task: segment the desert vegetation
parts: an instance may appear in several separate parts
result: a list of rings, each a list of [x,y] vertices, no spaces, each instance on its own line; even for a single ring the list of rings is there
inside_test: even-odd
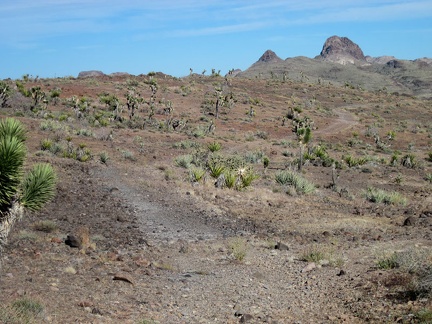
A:
[[[382,89],[366,90],[352,80],[331,84],[294,71],[276,70],[255,75],[222,76],[216,68],[196,75],[191,68],[188,77],[178,78],[156,72],[137,76],[119,75],[84,78],[37,79],[26,76],[19,80],[0,81],[1,129],[1,224],[17,224],[2,231],[2,246],[10,238],[5,250],[4,271],[8,275],[1,285],[0,321],[11,318],[19,322],[59,317],[64,323],[70,320],[89,322],[100,316],[103,320],[160,323],[178,320],[193,322],[201,315],[188,312],[197,305],[203,309],[202,318],[235,322],[243,311],[252,312],[251,300],[259,300],[259,310],[252,316],[257,320],[298,321],[301,317],[285,304],[288,280],[297,288],[294,292],[314,321],[383,322],[427,322],[430,314],[432,260],[429,255],[432,224],[432,125],[432,102],[427,99],[393,93]],[[32,298],[45,283],[37,271],[50,275],[50,291],[58,300]],[[280,299],[281,305],[261,300],[269,291]],[[325,315],[313,309],[311,300],[321,306],[330,305]],[[15,285],[22,286],[29,298],[18,298]],[[111,298],[119,301],[119,311],[113,311],[107,301]],[[68,286],[72,287],[70,305],[62,294]],[[31,276],[24,266],[28,261],[35,265]],[[11,143],[16,147],[12,159],[6,154]],[[33,277],[35,288],[25,287],[28,276]],[[9,221],[12,208],[19,208],[20,214]],[[214,297],[214,314],[205,302]],[[54,185],[57,178],[58,194],[54,197]],[[244,302],[235,294],[244,291]],[[23,209],[29,209],[22,220]]]

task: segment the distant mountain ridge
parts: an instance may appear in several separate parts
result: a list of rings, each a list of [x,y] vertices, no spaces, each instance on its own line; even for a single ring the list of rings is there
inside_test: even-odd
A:
[[[274,78],[282,79],[282,75],[292,80],[315,82],[328,82],[362,88],[371,91],[382,90],[432,99],[432,58],[421,58],[414,60],[403,60],[390,56],[373,57],[365,55],[359,45],[355,43],[346,37],[330,36],[325,42],[319,55],[314,58],[298,57],[288,58],[284,60],[271,50],[267,50],[259,59],[246,70],[237,74],[237,77]]]

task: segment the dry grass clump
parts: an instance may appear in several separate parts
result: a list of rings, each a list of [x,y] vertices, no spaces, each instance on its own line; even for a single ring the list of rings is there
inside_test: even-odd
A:
[[[49,233],[51,233],[57,230],[58,228],[57,224],[53,221],[49,220],[40,220],[33,224],[33,228],[38,231]]]
[[[396,205],[406,205],[407,201],[407,200],[404,196],[399,193],[394,191],[392,192],[387,192],[383,190],[372,187],[368,187],[363,193],[364,196],[368,201],[376,203],[380,203]]]
[[[384,270],[397,269],[411,276],[411,280],[408,280],[404,285],[406,290],[417,296],[424,295],[432,296],[432,252],[428,249],[415,247],[400,251],[390,253],[377,260],[377,267]]]
[[[26,297],[14,301],[9,305],[0,305],[0,323],[16,324],[29,323],[38,323],[42,322],[40,318],[38,319],[43,312],[45,308],[39,302],[33,299]]]
[[[275,178],[276,182],[281,185],[291,187],[295,190],[297,194],[309,194],[315,192],[315,185],[304,178],[298,173],[293,171],[288,170],[286,171],[281,171],[275,174]]]

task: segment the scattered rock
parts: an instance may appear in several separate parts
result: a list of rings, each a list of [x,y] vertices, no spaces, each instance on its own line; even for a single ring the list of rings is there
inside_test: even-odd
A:
[[[276,246],[275,244],[275,249],[282,250],[289,250],[289,247],[285,244],[281,242],[277,242]]]
[[[93,306],[91,313],[97,315],[102,315],[102,313],[98,308],[94,307]]]
[[[68,235],[65,241],[65,244],[73,248],[77,248],[81,249],[82,245],[82,243],[81,239],[73,235]]]
[[[309,272],[316,268],[316,266],[315,262],[312,262],[310,263],[301,270],[302,273]]]
[[[123,215],[117,215],[116,221],[117,220],[119,222],[127,222],[126,216],[125,218]]]
[[[325,237],[330,237],[331,235],[332,234],[328,231],[325,231],[321,234]]]
[[[83,78],[96,77],[105,76],[105,74],[103,72],[95,70],[91,70],[89,71],[83,71],[79,72],[78,77],[79,78]]]
[[[53,237],[52,239],[51,237],[51,242],[54,243],[60,244],[63,243],[63,240],[57,237]]]
[[[403,226],[414,226],[416,222],[416,219],[412,216],[410,216],[404,220]]]
[[[120,273],[118,274],[117,274],[113,276],[113,280],[123,281],[131,284],[134,285],[133,281],[131,277],[125,274],[121,273]]]
[[[92,307],[94,306],[93,302],[86,300],[82,301],[81,300],[78,304],[79,307],[84,307],[82,308],[88,307]]]
[[[240,323],[246,323],[250,322],[253,318],[253,316],[249,314],[243,314],[240,318]]]
[[[341,276],[346,274],[346,273],[342,268],[337,274],[337,276]]]

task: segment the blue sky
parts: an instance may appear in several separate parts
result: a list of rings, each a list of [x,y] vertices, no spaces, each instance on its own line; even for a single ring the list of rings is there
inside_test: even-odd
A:
[[[271,49],[283,59],[300,55],[313,57],[319,54],[326,39],[332,35],[346,36],[359,45],[365,54],[373,56],[392,55],[402,59],[415,59],[421,57],[432,57],[432,0],[405,1],[389,0],[374,1],[370,0],[306,0],[300,1],[258,0],[151,0],[0,0],[0,78],[19,78],[25,74],[43,77],[76,76],[82,70],[100,70],[105,73],[126,72],[137,74],[159,71],[176,76],[188,75],[190,67],[197,73],[214,68],[225,73],[232,68],[248,69],[267,49]]]

